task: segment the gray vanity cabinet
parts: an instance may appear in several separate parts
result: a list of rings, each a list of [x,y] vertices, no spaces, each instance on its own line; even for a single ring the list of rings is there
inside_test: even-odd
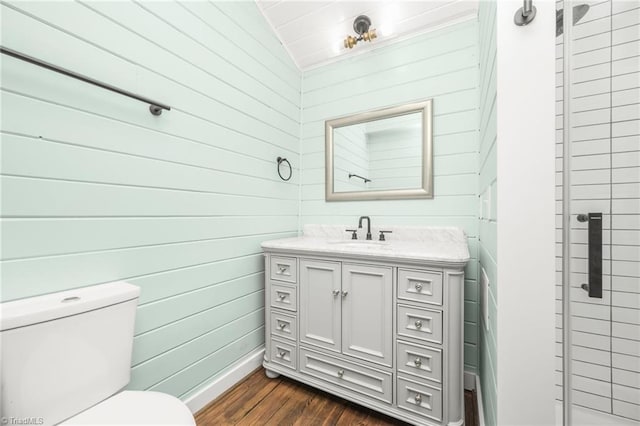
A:
[[[335,262],[301,259],[300,264],[300,326],[300,343],[319,347],[339,353],[341,349],[341,310],[342,306],[341,287],[341,262]]]
[[[266,264],[266,347],[264,365],[269,378],[281,374],[405,421],[419,425],[449,426],[462,425],[464,417],[462,377],[463,274],[461,265],[454,265],[449,269],[445,263],[432,265],[404,260],[372,260],[362,257],[318,255],[292,252],[272,252],[265,250]]]
[[[300,343],[325,349],[391,367],[393,349],[392,268],[366,265],[306,259],[302,258],[300,262],[300,311]]]

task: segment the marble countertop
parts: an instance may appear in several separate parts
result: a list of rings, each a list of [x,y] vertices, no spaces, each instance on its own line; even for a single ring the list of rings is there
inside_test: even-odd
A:
[[[421,261],[441,263],[452,263],[463,266],[470,258],[466,235],[462,229],[454,227],[403,227],[397,226],[381,227],[372,227],[371,231],[373,239],[368,242],[365,238],[366,230],[358,229],[358,240],[351,240],[351,233],[344,230],[355,228],[344,225],[305,225],[303,235],[299,237],[266,241],[261,244],[266,251],[295,251],[331,255],[347,255],[380,259],[407,261]],[[379,230],[393,231],[386,235],[386,241],[378,241]]]

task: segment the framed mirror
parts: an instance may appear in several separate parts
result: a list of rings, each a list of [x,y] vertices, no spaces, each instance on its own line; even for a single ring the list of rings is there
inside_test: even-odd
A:
[[[432,198],[433,198],[432,141],[432,100],[430,100],[371,111],[325,121],[325,167],[326,201],[337,201]]]

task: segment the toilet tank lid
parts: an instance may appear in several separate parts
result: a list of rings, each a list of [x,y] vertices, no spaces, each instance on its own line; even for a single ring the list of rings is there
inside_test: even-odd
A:
[[[122,281],[96,285],[53,293],[7,302],[0,304],[0,331],[4,331],[70,316],[102,308],[138,298],[140,293],[140,288]]]

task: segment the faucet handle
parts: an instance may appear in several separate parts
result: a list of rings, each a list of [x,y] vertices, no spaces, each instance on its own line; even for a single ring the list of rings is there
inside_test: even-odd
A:
[[[386,241],[385,234],[386,233],[391,233],[394,231],[390,231],[380,230],[379,241]]]
[[[357,229],[346,229],[345,232],[351,232],[352,234],[351,239],[353,240],[357,240]]]

